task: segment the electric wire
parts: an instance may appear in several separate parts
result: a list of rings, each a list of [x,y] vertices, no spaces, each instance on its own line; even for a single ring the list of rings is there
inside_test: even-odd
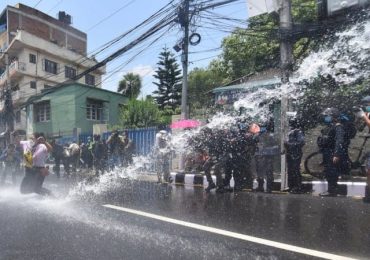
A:
[[[101,20],[87,29],[86,32],[88,32],[95,28],[99,25],[106,21],[124,9],[129,6],[137,0],[132,0],[130,1],[121,7],[117,9],[117,10],[105,17]]]

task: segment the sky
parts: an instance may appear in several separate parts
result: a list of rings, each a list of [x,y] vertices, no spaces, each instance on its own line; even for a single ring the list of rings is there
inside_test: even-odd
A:
[[[163,6],[170,2],[170,0],[58,0],[0,0],[0,9],[3,10],[7,4],[13,6],[20,3],[33,7],[56,18],[59,11],[64,11],[72,16],[73,22],[72,26],[86,33],[88,38],[88,55],[92,53],[98,48],[118,36],[132,28],[149,17]],[[175,26],[172,30],[163,35],[158,41],[151,46],[146,46],[150,43],[150,39],[145,45],[141,45],[109,63],[106,68],[107,72],[103,79],[102,88],[114,91],[116,91],[119,82],[126,73],[131,72],[141,75],[142,80],[142,97],[151,94],[157,87],[151,82],[155,81],[152,75],[156,68],[160,51],[166,46],[177,55],[178,62],[181,66],[181,60],[178,54],[171,48],[181,39],[182,33],[179,26]],[[202,19],[196,16],[195,22],[192,30],[200,34],[202,39],[199,45],[191,47],[189,51],[194,53],[189,54],[189,63],[190,69],[197,67],[206,67],[212,59],[217,57],[220,53],[219,47],[223,38],[229,34],[217,26],[206,25]],[[218,14],[229,17],[247,20],[247,7],[246,0],[240,0],[236,2],[213,11]],[[143,29],[132,36],[123,39],[117,44],[96,56],[98,62],[125,45],[145,31]],[[131,61],[131,58],[137,53],[144,48],[144,52]],[[215,48],[217,50],[208,51]]]

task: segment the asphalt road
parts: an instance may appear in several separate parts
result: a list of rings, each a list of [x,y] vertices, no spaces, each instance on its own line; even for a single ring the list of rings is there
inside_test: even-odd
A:
[[[370,205],[348,198],[322,198],[304,195],[259,194],[253,193],[225,194],[205,193],[199,188],[163,186],[147,182],[113,180],[94,185],[79,185],[71,194],[70,189],[75,187],[75,183],[63,180],[56,181],[50,178],[46,185],[57,197],[47,198],[36,195],[20,195],[17,189],[10,186],[0,187],[0,259],[314,259],[318,256],[334,259],[345,257],[370,260]]]

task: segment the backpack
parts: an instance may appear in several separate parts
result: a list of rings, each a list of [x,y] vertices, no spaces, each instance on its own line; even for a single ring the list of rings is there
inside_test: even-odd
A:
[[[354,119],[350,118],[351,117],[345,114],[343,114],[340,117],[342,125],[343,124],[347,138],[349,139],[353,139],[355,137],[357,133],[357,129],[355,123],[354,124]]]
[[[357,129],[354,123],[355,122],[347,122],[343,123],[346,134],[349,139],[353,139],[356,135],[357,131]]]

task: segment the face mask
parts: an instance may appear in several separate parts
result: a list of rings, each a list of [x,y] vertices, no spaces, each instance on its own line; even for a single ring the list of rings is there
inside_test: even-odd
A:
[[[330,124],[332,121],[332,117],[330,116],[326,116],[324,117],[324,121],[326,124]]]

